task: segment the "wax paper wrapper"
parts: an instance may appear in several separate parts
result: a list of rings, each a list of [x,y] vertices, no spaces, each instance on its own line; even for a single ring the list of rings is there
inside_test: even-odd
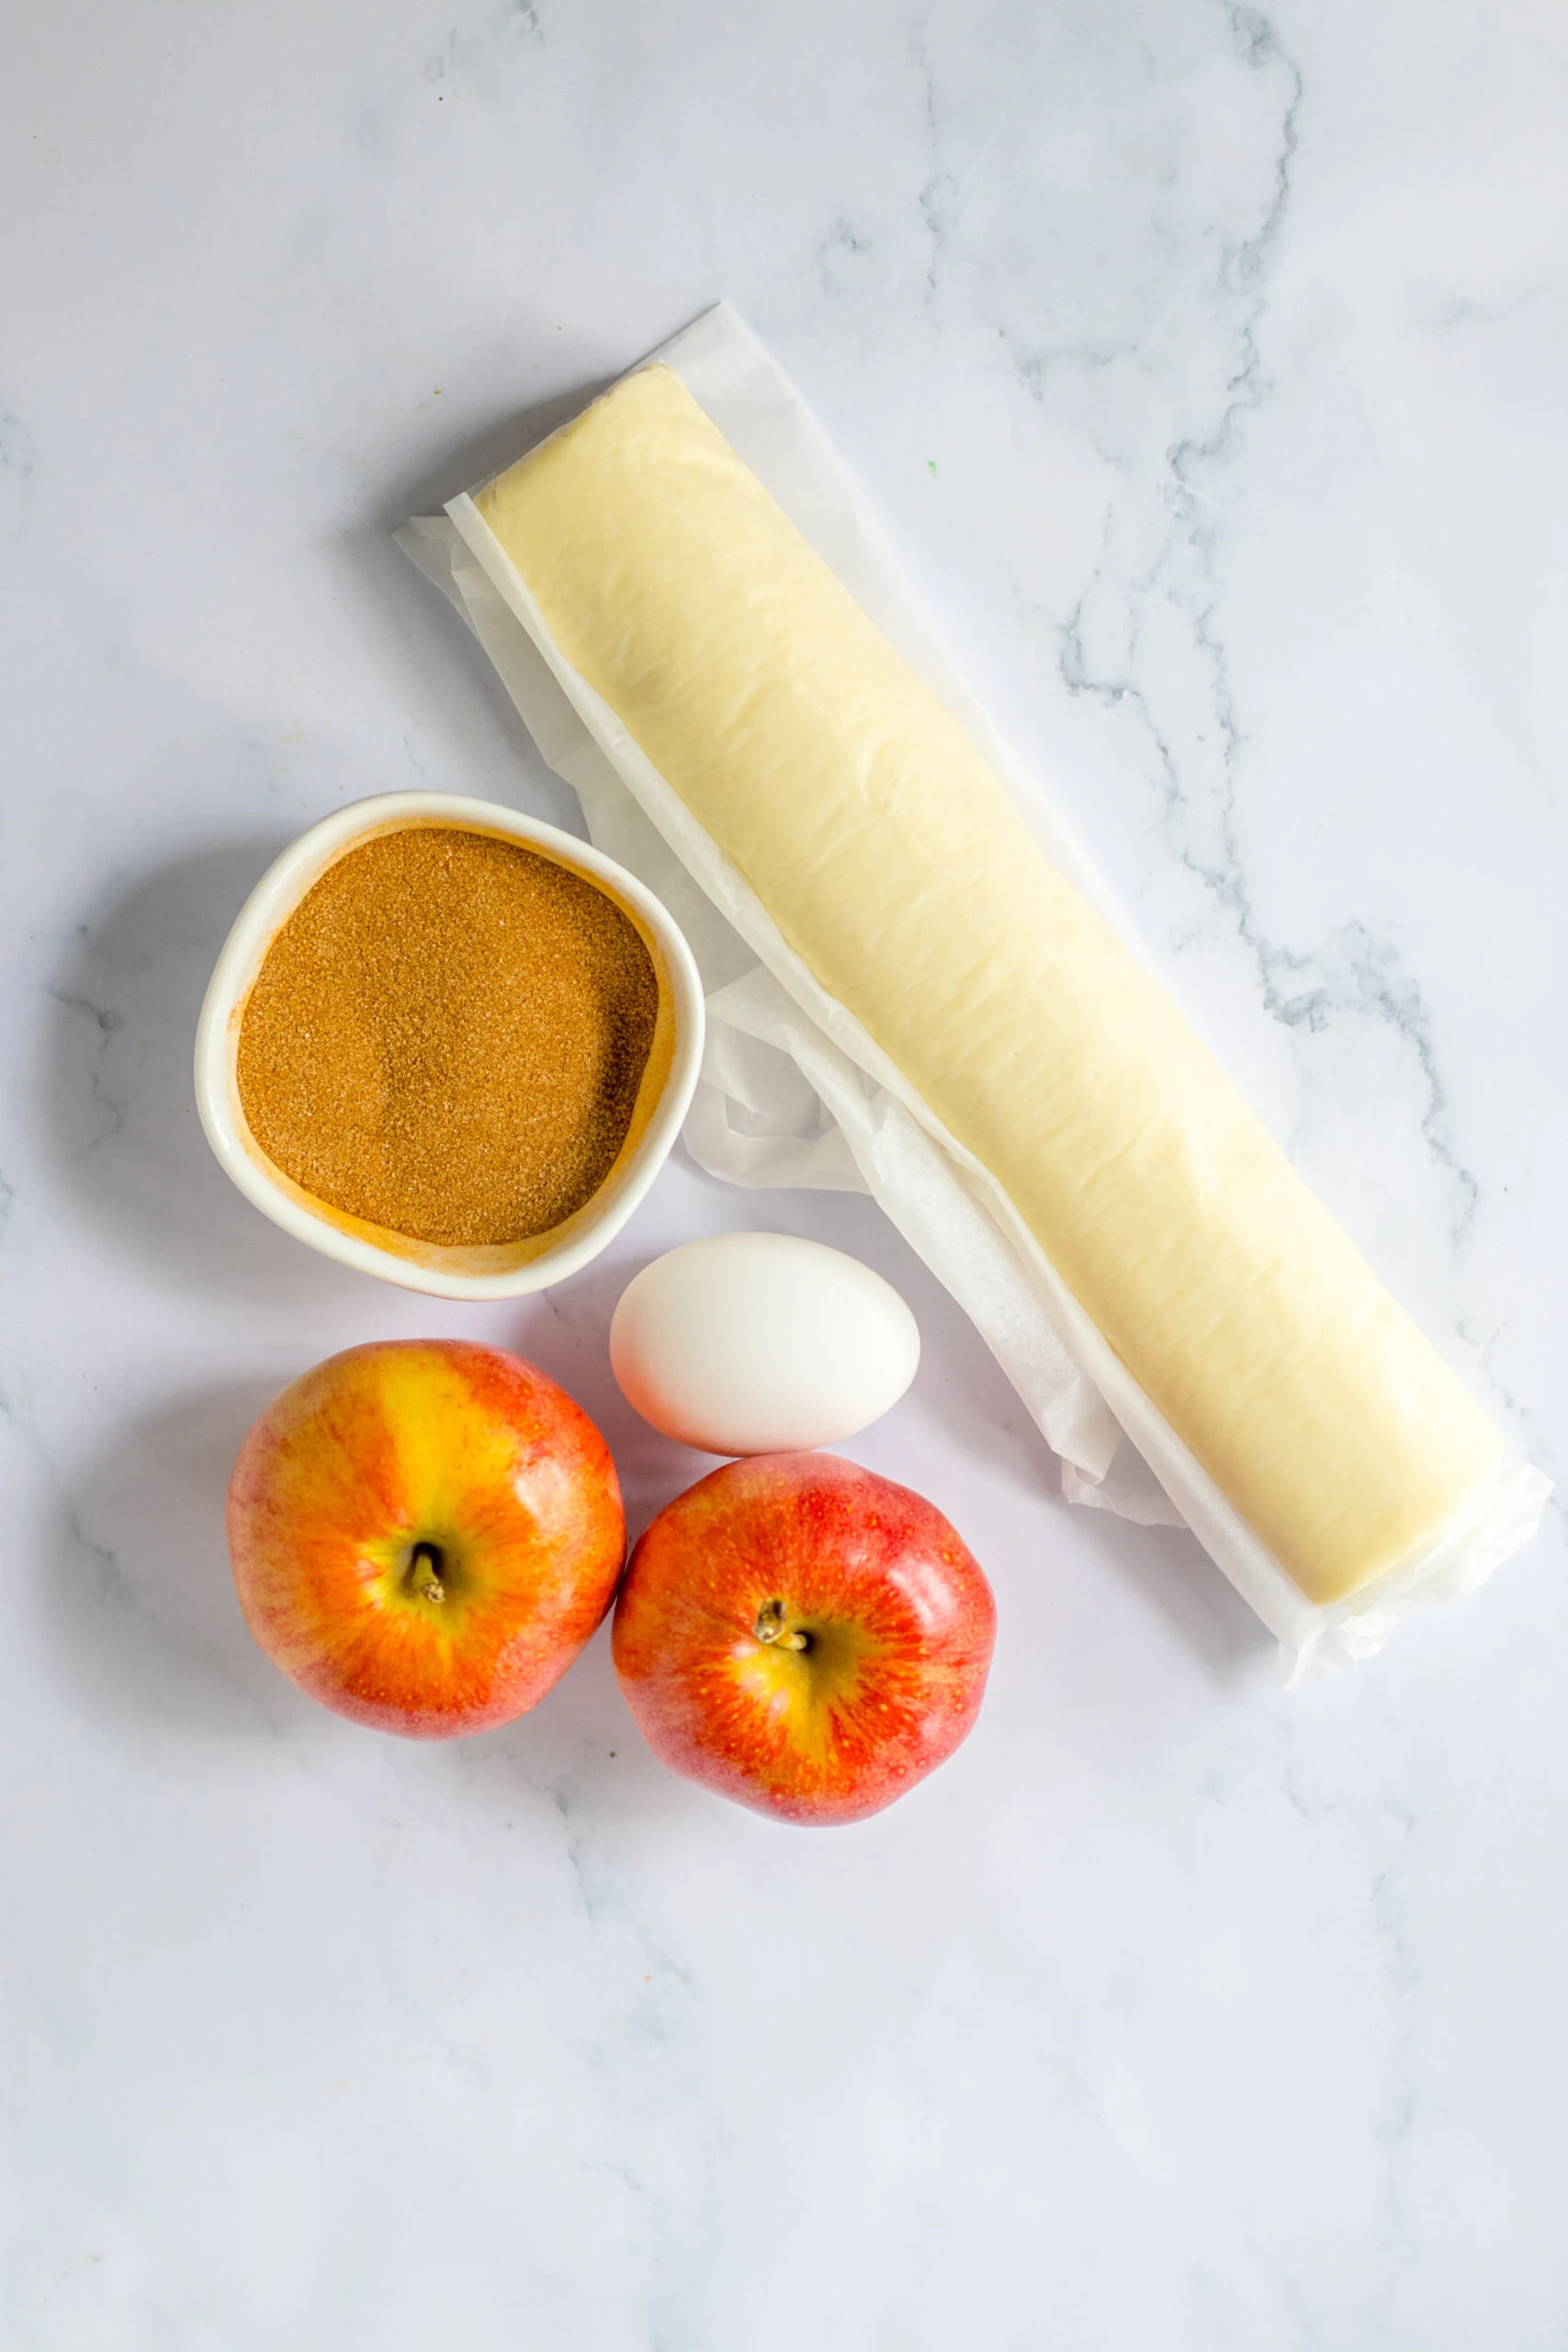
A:
[[[1422,1557],[1328,1607],[1312,1603],[1249,1529],[1111,1350],[987,1170],[943,1133],[887,1057],[788,948],[758,899],[604,703],[564,660],[525,586],[466,494],[437,516],[414,518],[396,537],[412,560],[446,593],[480,640],[547,763],[577,789],[593,843],[638,876],[668,906],[689,938],[707,990],[708,1034],[703,1075],[683,1136],[702,1167],[739,1185],[858,1189],[870,1193],[977,1327],[1061,1463],[1065,1496],[1145,1524],[1185,1524],[1279,1639],[1292,1668],[1314,1658],[1345,1661],[1373,1653],[1412,1607],[1472,1589],[1533,1532],[1550,1487],[1532,1468],[1509,1466],[1473,1497]],[[1005,785],[1046,856],[1141,955],[1137,941],[1077,842],[957,676],[857,491],[799,396],[734,310],[722,304],[657,352],[911,668],[928,683]]]

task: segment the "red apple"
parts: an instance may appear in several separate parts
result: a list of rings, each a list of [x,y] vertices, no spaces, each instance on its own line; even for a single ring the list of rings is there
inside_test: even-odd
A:
[[[278,1666],[316,1700],[363,1724],[420,1739],[452,1736],[502,1724],[526,1711],[557,1681],[604,1616],[625,1556],[625,1525],[617,1477],[602,1435],[572,1399],[535,1366],[492,1347],[434,1340],[364,1344],[325,1361],[285,1389],[250,1430],[234,1469],[228,1498],[228,1533],[239,1600],[256,1639]]]
[[[995,1605],[984,1574],[946,1518],[915,1493],[829,1453],[798,1453],[737,1460],[705,1477],[654,1519],[635,1548],[617,1605],[613,1634],[614,1660],[632,1713],[657,1755],[676,1771],[754,1809],[797,1823],[845,1823],[880,1811],[946,1758],[969,1731],[978,1709],[994,1642]]]

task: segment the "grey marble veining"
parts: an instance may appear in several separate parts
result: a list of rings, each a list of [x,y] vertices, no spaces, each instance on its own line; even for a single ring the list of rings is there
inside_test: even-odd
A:
[[[475,653],[387,536],[724,293],[749,313],[834,433],[976,686],[1091,847],[1182,1001],[1382,1272],[1533,1458],[1561,1476],[1568,1421],[1562,1359],[1568,571],[1562,24],[1522,0],[1361,10],[1144,0],[1117,12],[1056,0],[807,0],[791,11],[481,0],[113,13],[70,0],[14,29],[6,87],[0,554],[8,740],[0,1139],[0,1468],[6,1500],[6,2244],[0,2342],[33,2352],[578,2347],[587,2352],[1555,2352],[1568,2338],[1563,1511],[1481,1595],[1412,1626],[1371,1667],[1281,1693],[1265,1638],[1186,1538],[1063,1508],[1051,1465],[976,1338],[861,1198],[728,1193],[677,1160],[607,1258],[545,1300],[464,1312],[366,1283],[292,1246],[225,1185],[196,1126],[188,1053],[204,980],[233,911],[285,840],[345,797],[413,783],[570,814]],[[944,1772],[876,1823],[817,1837],[764,1825],[661,1774],[621,1707],[603,1637],[536,1713],[502,1734],[434,1750],[373,1738],[309,1706],[250,1643],[227,1577],[221,1495],[243,1431],[277,1385],[331,1350],[384,1333],[468,1332],[533,1354],[603,1421],[638,1525],[703,1465],[633,1420],[609,1379],[604,1330],[629,1272],[679,1238],[753,1222],[818,1236],[878,1265],[916,1306],[927,1352],[911,1396],[849,1451],[938,1500],[993,1574],[1002,1634],[981,1724]]]

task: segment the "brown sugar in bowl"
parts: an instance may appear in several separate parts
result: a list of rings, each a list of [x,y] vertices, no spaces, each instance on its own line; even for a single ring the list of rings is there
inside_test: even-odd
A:
[[[633,876],[576,838],[494,803],[429,792],[379,796],[352,804],[304,832],[270,868],[241,911],[215,967],[198,1023],[195,1068],[198,1110],[213,1151],[242,1192],[284,1229],[340,1261],[416,1292],[475,1300],[521,1295],[563,1280],[599,1252],[631,1215],[671,1148],[695,1085],[703,1046],[703,989],[688,946],[665,908]],[[357,955],[352,908],[327,880],[352,853],[405,833],[460,835],[475,844],[458,877],[480,917],[501,864],[481,844],[510,844],[529,853],[533,893],[523,910],[573,951],[550,962],[538,1005],[483,989],[472,943],[454,941],[449,967],[405,975],[409,1036],[392,1035],[410,1090],[407,1106],[447,1155],[451,1182],[420,1183],[415,1161],[397,1151],[397,1120],[378,1119],[374,1151],[362,1111],[376,1084],[321,959]],[[628,944],[628,1039],[617,1069],[615,1039],[582,1036]],[[406,888],[433,863],[429,839],[367,862]],[[290,1038],[281,979],[295,990],[319,1048],[313,1058]],[[603,895],[624,921],[583,922],[582,883]],[[454,1046],[451,1089],[431,1078],[446,1046]],[[382,947],[393,1008],[400,974],[393,944]],[[517,1137],[543,1122],[543,1140],[530,1152]],[[383,1220],[394,1213],[422,1229],[411,1233]],[[307,919],[289,927],[322,882]],[[508,1120],[513,1097],[529,1114]],[[600,1073],[593,1091],[579,1066]]]

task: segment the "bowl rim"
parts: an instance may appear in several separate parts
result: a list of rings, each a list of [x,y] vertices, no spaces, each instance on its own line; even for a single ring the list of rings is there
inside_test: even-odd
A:
[[[216,960],[198,1017],[195,1050],[195,1091],[201,1125],[217,1159],[240,1191],[280,1228],[341,1264],[423,1295],[476,1301],[525,1295],[562,1281],[592,1261],[626,1223],[671,1153],[696,1085],[703,1053],[705,1011],[702,983],[691,948],[669,910],[634,875],[575,835],[500,803],[431,789],[371,795],[335,809],[297,836],[269,865],[240,910]],[[487,1273],[462,1273],[406,1260],[312,1212],[280,1185],[245,1146],[234,1116],[233,1065],[239,1028],[232,1017],[252,987],[270,941],[322,873],[361,838],[410,824],[434,822],[504,836],[540,850],[619,897],[643,921],[661,952],[670,985],[675,1036],[669,1070],[647,1125],[600,1216],[580,1216],[570,1238],[512,1268]]]

